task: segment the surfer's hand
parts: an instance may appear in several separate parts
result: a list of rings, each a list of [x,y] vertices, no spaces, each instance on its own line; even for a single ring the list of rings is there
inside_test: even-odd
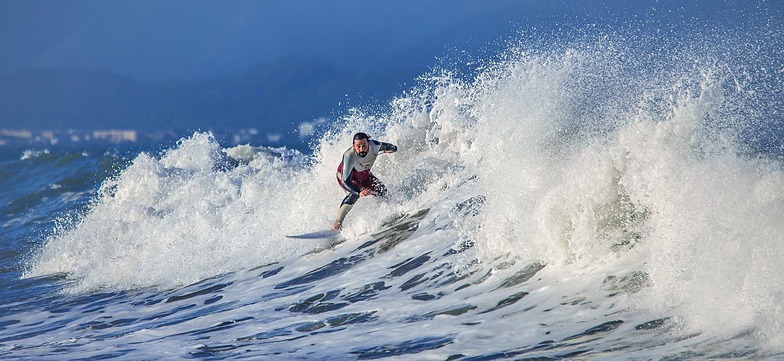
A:
[[[362,197],[366,196],[373,195],[373,190],[370,188],[366,188],[362,189],[359,195]]]

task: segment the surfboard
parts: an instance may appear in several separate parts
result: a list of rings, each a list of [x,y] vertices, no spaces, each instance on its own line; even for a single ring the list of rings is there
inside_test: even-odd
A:
[[[330,229],[308,233],[297,235],[287,235],[286,238],[303,239],[317,239],[334,238],[339,235],[339,231]]]

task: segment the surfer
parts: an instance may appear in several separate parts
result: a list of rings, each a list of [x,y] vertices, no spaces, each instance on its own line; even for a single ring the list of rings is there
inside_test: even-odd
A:
[[[344,219],[355,203],[361,197],[372,195],[377,196],[384,196],[387,188],[370,171],[379,153],[393,153],[397,151],[397,147],[393,144],[381,142],[371,139],[367,134],[360,132],[353,135],[353,146],[345,151],[338,167],[336,176],[339,185],[348,193],[340,205],[338,216],[333,225],[333,230],[340,230]]]

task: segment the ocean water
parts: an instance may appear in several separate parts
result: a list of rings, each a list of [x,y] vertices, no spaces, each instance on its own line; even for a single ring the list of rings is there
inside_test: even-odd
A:
[[[522,34],[501,53],[471,61],[469,68],[437,67],[382,109],[352,109],[316,139],[309,151],[251,145],[224,147],[209,133],[193,133],[167,149],[2,149],[0,207],[0,358],[7,360],[195,359],[310,360],[398,359],[403,360],[675,360],[708,359],[773,360],[784,358],[784,178],[782,136],[784,73],[781,33],[767,29],[750,35],[736,32],[680,39],[585,32],[571,40],[545,41],[537,34]],[[350,212],[340,238],[333,240],[294,240],[284,236],[329,228],[343,195],[333,177],[338,160],[356,130],[399,146],[398,153],[380,156],[373,171],[391,190],[388,199],[362,198]]]

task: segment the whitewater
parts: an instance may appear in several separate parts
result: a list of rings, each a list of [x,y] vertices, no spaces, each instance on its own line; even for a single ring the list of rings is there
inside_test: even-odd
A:
[[[781,359],[784,355],[784,174],[781,124],[783,71],[780,33],[695,39],[684,43],[591,33],[569,41],[514,41],[500,54],[472,62],[471,70],[437,67],[382,109],[353,109],[322,131],[308,152],[259,145],[223,146],[208,132],[195,132],[167,150],[130,152],[57,150],[20,152],[2,157],[3,204],[0,357],[7,360],[118,359],[445,360],[520,360]],[[389,188],[389,199],[363,197],[350,212],[338,240],[293,240],[284,237],[330,227],[344,194],[334,180],[337,163],[357,130],[398,146],[399,152],[379,156],[373,171]]]

